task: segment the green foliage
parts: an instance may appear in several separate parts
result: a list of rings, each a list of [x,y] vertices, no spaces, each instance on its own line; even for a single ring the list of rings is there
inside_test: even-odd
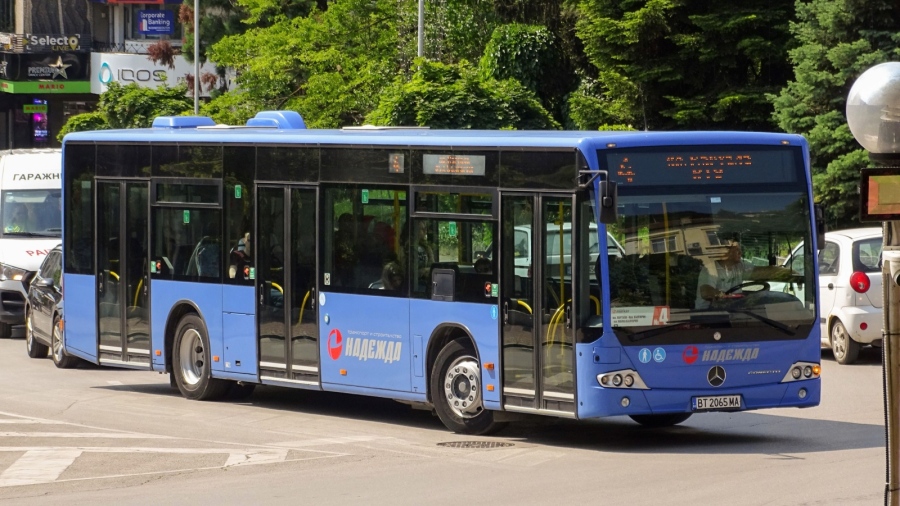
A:
[[[817,201],[825,205],[829,224],[834,227],[858,225],[858,193],[856,188],[860,169],[868,165],[866,154],[854,140],[845,120],[846,98],[853,83],[860,74],[873,65],[900,58],[900,7],[894,2],[875,0],[860,2],[853,0],[812,0],[797,3],[797,22],[790,25],[797,44],[789,53],[794,68],[794,79],[781,89],[780,93],[769,97],[774,103],[774,118],[782,130],[805,135],[809,141],[815,197]]]
[[[186,96],[187,88],[183,85],[172,87],[163,86],[155,89],[140,87],[134,83],[125,86],[113,81],[107,84],[107,91],[101,94],[96,111],[72,116],[63,126],[57,138],[61,140],[64,135],[70,132],[102,129],[143,128],[150,127],[157,116],[170,116],[187,114],[193,112],[193,99]]]
[[[225,37],[211,48],[209,57],[220,65],[233,68],[237,72],[236,83],[240,91],[226,93],[213,100],[211,106],[219,111],[233,108],[235,100],[228,96],[238,92],[256,109],[292,109],[301,113],[309,127],[317,128],[359,124],[366,113],[374,108],[382,88],[390,82],[396,71],[397,39],[397,3],[391,0],[335,0],[325,12],[313,11],[308,17],[276,20],[271,26],[254,28],[242,34]],[[215,104],[222,99],[226,105]]]
[[[515,79],[536,94],[547,109],[554,112],[558,120],[562,118],[563,97],[571,91],[574,81],[573,76],[568,75],[555,36],[545,27],[541,26],[517,24],[500,25],[494,32],[479,63],[479,68],[484,76],[498,80]]]
[[[101,95],[97,110],[104,114],[110,127],[114,129],[125,128],[143,128],[150,127],[154,119],[158,116],[182,115],[193,111],[193,99],[187,96],[187,88],[183,85],[172,87],[164,86],[154,89],[140,87],[134,83],[124,86],[111,81],[107,86],[107,91]]]
[[[110,128],[105,116],[102,112],[96,111],[74,115],[69,118],[60,130],[57,136],[57,140],[61,143],[64,136],[69,133],[74,132],[97,130],[104,130]]]
[[[514,79],[498,80],[484,77],[466,61],[453,65],[417,60],[418,69],[409,82],[399,77],[383,94],[381,101],[373,112],[366,117],[367,122],[379,125],[410,126],[416,125],[437,128],[470,129],[556,129],[560,126],[546,111],[531,91]]]
[[[598,108],[619,124],[634,124],[643,129],[713,129],[770,130],[772,107],[765,95],[779,89],[787,80],[791,71],[785,55],[790,42],[788,22],[793,16],[792,0],[730,2],[665,0],[640,0],[629,2],[617,0],[581,0],[578,5],[579,19],[576,26],[588,59],[596,69],[598,86],[593,87],[592,96],[598,101],[570,100],[570,108],[588,107],[587,111],[572,111],[573,117],[598,119]]]

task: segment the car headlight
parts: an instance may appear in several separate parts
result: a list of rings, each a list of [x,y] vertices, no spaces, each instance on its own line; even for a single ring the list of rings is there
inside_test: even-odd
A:
[[[23,280],[27,272],[26,270],[0,263],[0,281],[4,281],[11,280],[19,281]]]

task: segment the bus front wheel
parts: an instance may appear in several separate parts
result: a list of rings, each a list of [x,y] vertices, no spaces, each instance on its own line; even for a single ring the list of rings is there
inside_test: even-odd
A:
[[[641,425],[647,427],[655,428],[666,427],[676,425],[685,421],[691,416],[691,413],[671,413],[667,414],[635,415],[630,415],[630,418]]]
[[[456,339],[447,344],[437,356],[431,378],[431,393],[437,415],[447,428],[457,433],[476,435],[482,435],[492,433],[504,427],[505,423],[495,422],[492,412],[483,407],[480,365],[471,347]]]
[[[228,387],[227,381],[211,378],[211,368],[209,342],[202,320],[195,314],[187,314],[181,320],[177,328],[173,353],[173,372],[177,386],[184,397],[194,400],[210,400],[222,397]]]

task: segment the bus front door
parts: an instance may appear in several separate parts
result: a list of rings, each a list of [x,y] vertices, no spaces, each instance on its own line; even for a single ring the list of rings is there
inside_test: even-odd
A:
[[[258,189],[257,220],[257,280],[259,359],[260,378],[263,383],[287,383],[295,386],[318,387],[319,377],[315,281],[316,277],[316,190],[291,186],[266,187],[261,185]]]
[[[571,234],[573,222],[573,196],[505,193],[502,197],[501,241],[500,248],[501,282],[503,399],[504,408],[514,411],[539,411],[568,416],[574,415],[574,334],[571,323],[572,294],[571,271]]]
[[[96,249],[97,253],[96,276],[98,283],[97,309],[98,349],[99,364],[104,365],[145,369],[151,368],[150,337],[150,306],[148,268],[148,183],[144,181],[101,181],[97,181]]]

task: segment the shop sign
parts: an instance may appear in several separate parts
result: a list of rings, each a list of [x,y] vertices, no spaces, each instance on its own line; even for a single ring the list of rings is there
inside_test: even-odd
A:
[[[82,34],[77,34],[65,35],[63,34],[24,34],[24,48],[26,52],[62,52],[79,51],[83,48],[81,46]]]
[[[23,104],[23,113],[29,114],[34,113],[48,113],[48,106],[45,104]]]
[[[143,35],[170,35],[174,34],[175,25],[174,12],[169,10],[138,10],[138,21],[139,33]]]
[[[49,81],[12,81],[0,80],[0,92],[15,94],[82,94],[91,93],[91,85],[89,81],[59,81],[55,82]]]
[[[116,82],[122,85],[136,84],[141,87],[152,88],[157,88],[164,85],[172,87],[184,82],[186,75],[195,73],[193,64],[188,62],[180,55],[176,55],[174,59],[174,69],[170,69],[164,65],[158,65],[147,59],[146,55],[139,55],[104,53],[92,53],[90,65],[91,69],[91,92],[95,94],[101,94],[105,92],[109,83]],[[206,61],[200,68],[200,74],[216,72],[215,64]],[[208,91],[201,85],[201,97],[209,96]]]

